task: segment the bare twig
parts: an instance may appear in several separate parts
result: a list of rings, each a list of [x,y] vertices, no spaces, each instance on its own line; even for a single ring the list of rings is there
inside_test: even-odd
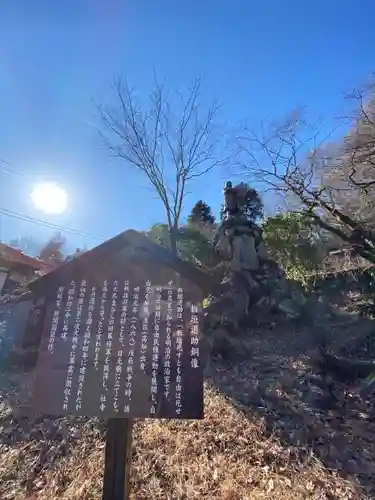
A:
[[[295,114],[283,123],[269,126],[268,136],[263,129],[259,135],[248,129],[238,139],[241,160],[239,164],[243,170],[253,178],[261,182],[266,186],[288,197],[292,196],[298,203],[300,208],[307,214],[321,227],[353,245],[359,254],[375,263],[375,234],[365,228],[362,222],[340,205],[339,199],[348,193],[350,186],[346,185],[335,176],[338,168],[343,165],[347,157],[340,156],[336,158],[338,165],[332,161],[330,166],[324,151],[324,143],[321,139],[321,129],[307,127],[312,131],[306,130],[306,122]],[[373,180],[361,184],[362,188],[370,189]],[[347,182],[353,182],[354,169],[352,176],[348,175]],[[375,144],[372,151],[375,159]],[[358,165],[356,161],[354,168]]]

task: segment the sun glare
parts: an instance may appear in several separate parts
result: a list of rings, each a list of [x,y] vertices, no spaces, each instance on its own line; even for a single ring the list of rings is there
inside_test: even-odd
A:
[[[40,183],[34,187],[31,196],[33,202],[36,208],[47,213],[52,214],[60,214],[65,211],[67,204],[67,195],[64,189],[53,183]]]

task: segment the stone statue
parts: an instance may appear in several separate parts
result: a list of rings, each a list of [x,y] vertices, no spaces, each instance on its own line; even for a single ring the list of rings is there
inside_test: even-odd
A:
[[[270,310],[274,307],[291,317],[296,313],[298,317],[299,311],[292,310],[295,305],[295,300],[290,296],[285,278],[277,264],[270,260],[262,238],[262,230],[257,224],[246,217],[245,210],[248,198],[248,187],[243,183],[233,186],[231,182],[227,182],[223,190],[224,198],[224,219],[217,229],[213,242],[215,250],[221,262],[221,268],[224,272],[222,282],[224,292],[212,298],[210,308],[216,309],[222,306],[221,317],[221,322],[234,333],[238,331],[240,322],[249,316],[249,308],[262,307]]]
[[[232,182],[228,181],[225,186],[223,190],[224,198],[224,211],[225,217],[223,218],[227,219],[234,215],[238,210],[237,202],[236,197],[236,191],[232,186]]]
[[[223,191],[224,195],[224,207],[225,219],[231,218],[235,216],[243,216],[243,210],[246,200],[246,196],[247,190],[243,183],[233,187],[231,182],[228,181]]]
[[[229,180],[225,186],[223,190],[224,198],[224,206],[225,220],[234,218],[245,219],[244,210],[247,202],[248,192],[248,188],[243,182],[233,187],[231,182]]]
[[[242,269],[255,270],[258,268],[258,258],[255,246],[255,233],[260,232],[258,226],[254,223],[246,218],[244,212],[244,208],[247,202],[248,190],[247,186],[242,182],[234,187],[228,180],[223,191],[225,203],[224,204],[225,219],[218,229],[214,242],[215,248],[218,254],[223,260],[227,261],[232,268],[238,270]]]

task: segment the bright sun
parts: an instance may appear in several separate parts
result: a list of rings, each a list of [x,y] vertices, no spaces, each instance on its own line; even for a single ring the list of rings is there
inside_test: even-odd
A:
[[[59,214],[65,211],[67,204],[67,195],[64,189],[53,183],[45,182],[47,183],[41,183],[35,186],[31,194],[31,197],[36,208],[50,214]]]

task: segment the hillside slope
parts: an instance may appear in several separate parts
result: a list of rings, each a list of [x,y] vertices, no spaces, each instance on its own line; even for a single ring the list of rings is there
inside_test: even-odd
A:
[[[206,372],[205,415],[204,421],[151,421],[137,422],[134,434],[132,481],[132,498],[139,500],[178,499],[246,500],[276,498],[280,500],[308,499],[375,499],[375,421],[373,408],[369,401],[361,401],[353,389],[335,384],[336,404],[327,401],[321,382],[311,371],[306,357],[314,348],[314,339],[310,329],[294,329],[288,324],[270,324],[253,330],[244,344],[247,359],[232,365],[220,360],[212,361]],[[2,379],[2,400],[0,412],[0,497],[4,500],[38,499],[43,500],[86,500],[100,498],[104,453],[104,424],[92,419],[51,419],[30,414],[26,417],[16,410],[16,401],[24,401],[30,389],[30,379],[21,391],[19,381],[9,376]],[[344,326],[339,324],[336,335],[345,335]]]

